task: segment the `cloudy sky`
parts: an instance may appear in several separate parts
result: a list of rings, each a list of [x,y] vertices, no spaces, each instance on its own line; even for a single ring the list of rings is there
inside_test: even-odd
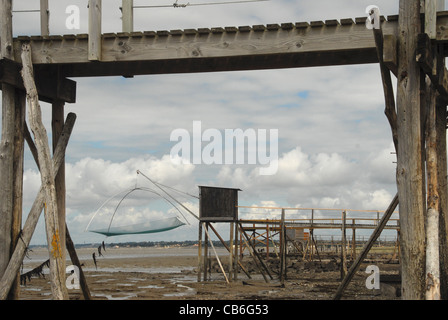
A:
[[[77,78],[77,104],[67,104],[65,111],[77,113],[77,120],[67,152],[66,165],[67,195],[67,223],[75,243],[174,240],[197,239],[197,222],[188,213],[184,213],[190,224],[172,231],[142,236],[125,236],[110,238],[84,231],[94,213],[104,204],[91,225],[106,227],[109,221],[105,212],[115,209],[115,203],[105,201],[119,192],[137,186],[155,188],[150,182],[135,171],[140,170],[153,180],[197,196],[198,186],[204,185],[240,188],[239,205],[261,206],[374,210],[385,210],[396,192],[394,155],[390,129],[384,113],[384,101],[378,65],[353,66],[259,71],[140,76],[130,79],[120,77],[98,78]],[[385,16],[398,13],[398,0],[315,0],[311,1],[272,0],[264,2],[178,8],[135,9],[135,31],[142,31],[251,25],[362,17],[368,5],[376,4]],[[201,121],[202,130],[216,129],[223,133],[225,129],[278,129],[278,172],[274,175],[259,175],[260,164],[232,165],[177,164],[170,160],[170,152],[176,142],[169,139],[173,130],[181,128],[193,134],[193,121]],[[174,208],[149,191],[122,202],[114,223],[120,225],[139,223],[177,214]],[[87,0],[50,0],[50,34],[87,33]],[[24,220],[40,185],[40,176],[26,146],[24,200]],[[120,0],[103,0],[103,32],[121,32]],[[14,18],[14,35],[35,35],[40,33],[38,13],[15,13]],[[68,5],[79,5],[81,17],[80,30],[67,30],[65,22],[69,15],[65,11]],[[37,9],[40,4],[37,0],[14,1],[14,10]],[[45,244],[43,214],[31,244]],[[178,200],[197,213],[198,203],[196,198],[175,194]],[[260,217],[261,209],[240,209],[240,217]],[[135,0],[135,5],[172,4],[169,0]],[[51,130],[49,105],[42,103],[47,132]],[[190,0],[190,3],[214,2],[202,0]],[[296,216],[310,214],[305,210]]]

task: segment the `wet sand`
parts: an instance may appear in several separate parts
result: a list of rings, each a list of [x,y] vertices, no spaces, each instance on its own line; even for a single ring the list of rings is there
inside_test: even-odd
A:
[[[283,286],[274,272],[273,279],[267,283],[260,274],[251,274],[252,280],[244,273],[239,273],[237,281],[227,283],[222,273],[213,272],[209,281],[197,282],[197,269],[198,263],[197,248],[108,248],[102,252],[103,256],[98,257],[98,251],[94,248],[84,248],[77,251],[83,267],[91,294],[93,299],[98,300],[217,300],[272,299],[295,300],[327,300],[332,298],[340,282],[340,271],[316,272],[312,270],[301,272],[290,273]],[[387,299],[396,299],[392,296],[382,293],[378,290],[368,290],[365,285],[367,275],[363,272],[358,272],[345,292],[344,299],[356,300]],[[44,268],[45,278],[33,277],[26,285],[22,285],[20,298],[24,300],[40,300],[51,299],[51,291],[48,279],[48,268]],[[25,259],[24,271],[34,268],[45,261],[47,251],[43,248],[34,250],[30,254],[30,259]],[[77,289],[69,289],[69,295],[71,300],[83,300],[82,292]],[[228,262],[228,255],[221,249],[223,265]],[[94,251],[97,256],[97,264],[96,268],[92,257]]]

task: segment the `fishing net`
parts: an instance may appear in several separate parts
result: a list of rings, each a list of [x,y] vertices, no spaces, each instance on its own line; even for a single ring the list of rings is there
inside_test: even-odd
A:
[[[110,236],[128,235],[139,234],[145,234],[161,232],[168,231],[179,227],[186,224],[180,220],[176,217],[167,218],[129,225],[124,226],[112,227],[102,229],[90,230],[92,232],[102,234],[109,237]]]
[[[148,179],[159,189],[155,190],[147,187],[135,187],[131,189],[122,191],[113,196],[104,202],[102,206],[94,214],[85,230],[104,235],[108,237],[113,236],[143,234],[148,234],[169,231],[189,223],[182,213],[181,209],[185,210],[197,218],[198,217],[161,186],[174,190],[173,188],[156,183],[145,176]],[[154,210],[150,211],[147,207],[149,201],[153,204],[158,201],[164,202],[169,208],[169,210],[164,209],[172,215],[168,217],[160,211]],[[183,217],[184,223],[179,217]]]

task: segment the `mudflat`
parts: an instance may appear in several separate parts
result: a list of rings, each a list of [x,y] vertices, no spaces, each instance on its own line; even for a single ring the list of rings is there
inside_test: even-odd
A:
[[[273,267],[268,282],[257,272],[252,269],[249,276],[240,271],[236,280],[227,283],[226,279],[215,265],[208,280],[198,282],[198,264],[197,247],[174,248],[135,247],[131,248],[107,248],[101,252],[101,256],[96,248],[84,248],[77,250],[92,298],[98,300],[239,300],[252,299],[315,300],[328,300],[332,298],[341,280],[338,267],[330,268],[325,266],[323,261],[301,264],[297,262],[289,264],[287,278],[283,285]],[[385,284],[380,290],[366,289],[366,279],[369,275],[365,273],[367,264],[363,264],[344,293],[343,299],[357,300],[400,299],[393,294],[393,288]],[[52,298],[47,268],[45,266],[42,277],[34,276],[21,287],[20,300],[43,300]],[[35,248],[24,261],[23,273],[38,266],[48,258],[48,251],[44,248]],[[391,265],[378,262],[377,264],[382,272],[397,273],[398,264]],[[69,289],[69,298],[75,300],[83,300],[83,295],[80,289]],[[223,248],[218,252],[223,265],[228,264],[229,256]],[[251,256],[245,256],[242,260],[242,264],[249,265],[253,262]],[[96,266],[92,256],[95,252]],[[275,259],[271,259],[271,266],[275,263]],[[67,259],[67,265],[72,264]]]

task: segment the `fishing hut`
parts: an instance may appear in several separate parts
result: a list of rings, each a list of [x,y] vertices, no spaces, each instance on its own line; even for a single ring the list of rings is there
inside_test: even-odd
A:
[[[399,201],[402,292],[403,299],[448,299],[448,245],[446,120],[448,95],[448,73],[444,61],[448,54],[448,12],[444,11],[444,0],[399,0],[399,15],[378,16],[373,8],[359,18],[334,19],[322,21],[273,23],[266,25],[218,27],[180,30],[133,31],[133,0],[122,0],[123,32],[103,34],[101,30],[102,0],[89,0],[89,34],[49,35],[49,0],[40,0],[41,36],[12,36],[12,0],[0,0],[0,80],[2,92],[2,133],[0,146],[0,299],[17,298],[19,289],[17,282],[19,268],[41,212],[45,211],[46,228],[50,261],[50,275],[53,299],[68,299],[65,284],[65,246],[70,250],[72,263],[78,265],[65,220],[65,202],[64,154],[75,116],[70,112],[64,120],[64,105],[76,101],[76,77],[125,76],[160,74],[291,68],[375,63],[379,66],[384,92],[386,117],[390,125],[397,156],[397,194],[382,218],[387,221]],[[33,152],[41,174],[42,185],[26,221],[22,225],[23,153],[25,141]],[[51,102],[52,116],[53,155],[40,117],[39,101]],[[347,273],[335,298],[340,298],[356,267]],[[397,77],[396,96],[393,89],[392,77]],[[30,131],[24,116],[27,109]],[[204,223],[215,217],[204,216]],[[374,238],[383,229],[374,230]],[[86,289],[85,298],[90,298]]]
[[[232,279],[232,275],[237,278],[238,250],[237,242],[238,238],[238,193],[241,189],[203,186],[199,186],[199,228],[198,251],[198,261],[199,265],[198,272],[198,281],[201,281],[201,276],[203,276],[203,281],[207,280],[209,262],[208,244],[210,244],[223,274],[228,282]],[[220,240],[229,253],[229,276],[227,276],[223,266],[211,240],[209,230],[211,230]],[[230,244],[228,245],[211,223],[221,223],[229,223],[230,235],[229,233]],[[204,242],[202,240],[204,234]]]

